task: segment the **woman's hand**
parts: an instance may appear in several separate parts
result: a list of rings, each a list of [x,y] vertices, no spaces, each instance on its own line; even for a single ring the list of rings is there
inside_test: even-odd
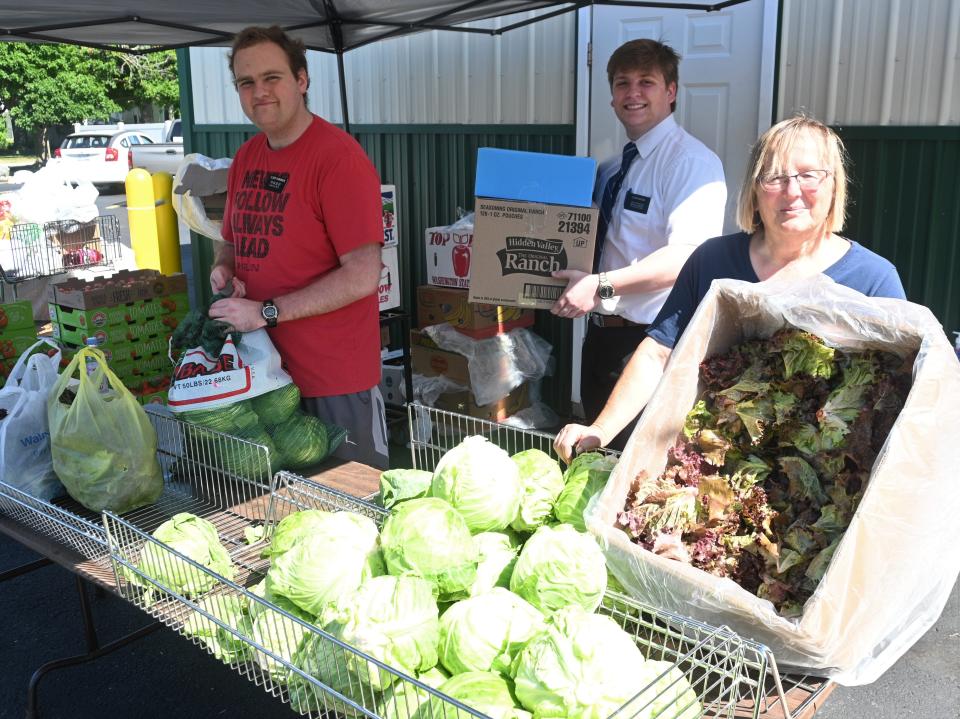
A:
[[[605,445],[609,440],[597,425],[588,426],[576,424],[565,425],[555,439],[553,445],[555,450],[562,460],[568,465],[577,454],[597,449]]]

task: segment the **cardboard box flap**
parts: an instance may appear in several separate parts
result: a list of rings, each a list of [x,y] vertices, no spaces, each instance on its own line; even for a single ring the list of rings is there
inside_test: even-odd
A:
[[[674,350],[659,385],[639,421],[608,484],[586,510],[586,524],[604,545],[610,569],[630,593],[653,605],[735,631],[769,646],[781,665],[801,668],[848,685],[870,683],[887,669],[932,625],[942,610],[960,571],[960,553],[943,550],[944,538],[960,535],[960,492],[955,477],[960,454],[960,366],[936,318],[925,308],[905,301],[866,297],[821,276],[800,281],[754,284],[729,280],[715,281]],[[916,351],[912,386],[906,403],[875,461],[864,496],[824,576],[798,620],[782,618],[769,603],[728,580],[719,578],[685,564],[657,556],[630,542],[616,524],[636,474],[642,469],[654,477],[664,470],[668,448],[672,446],[699,392],[699,362],[750,337],[769,336],[786,324],[817,334],[831,345],[857,349],[878,348],[905,356]]]
[[[591,205],[596,173],[596,161],[591,158],[490,148],[478,148],[475,192],[477,196],[586,207]]]

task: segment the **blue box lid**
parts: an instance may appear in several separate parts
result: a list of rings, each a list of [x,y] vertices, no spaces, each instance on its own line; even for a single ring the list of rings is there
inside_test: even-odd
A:
[[[596,161],[591,158],[489,148],[478,148],[475,196],[585,207],[591,207],[596,173]]]

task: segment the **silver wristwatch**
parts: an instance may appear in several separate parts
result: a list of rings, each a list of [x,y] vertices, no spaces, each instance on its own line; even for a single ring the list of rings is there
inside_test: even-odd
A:
[[[603,300],[612,299],[616,293],[614,286],[609,281],[605,272],[600,272],[599,277],[598,294],[599,298]]]

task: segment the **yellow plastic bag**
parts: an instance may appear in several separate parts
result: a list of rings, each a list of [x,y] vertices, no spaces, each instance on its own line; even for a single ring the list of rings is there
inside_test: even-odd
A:
[[[93,348],[82,348],[60,376],[49,396],[47,406],[50,429],[53,468],[71,497],[90,510],[98,512],[106,509],[119,514],[157,501],[163,489],[162,471],[156,456],[157,436],[144,410],[108,366],[103,351]],[[87,360],[96,365],[88,376]],[[79,374],[79,384],[71,383],[75,374]]]

